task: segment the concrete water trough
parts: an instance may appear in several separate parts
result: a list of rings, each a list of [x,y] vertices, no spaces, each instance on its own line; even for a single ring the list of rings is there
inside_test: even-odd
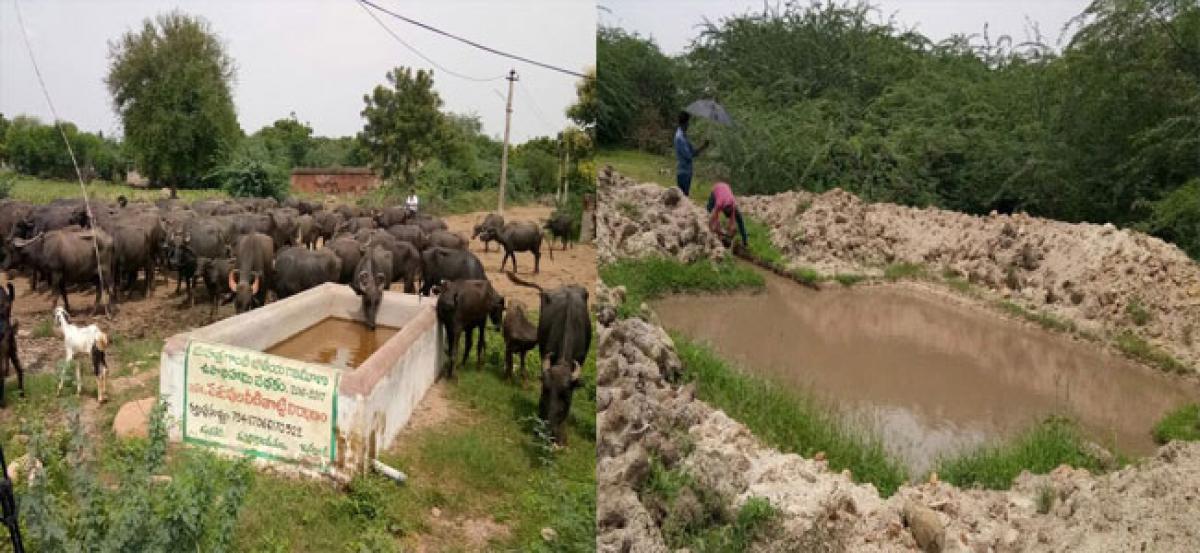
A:
[[[376,323],[397,330],[356,366],[341,368],[328,363],[308,362],[270,354],[265,352],[330,318],[362,322],[361,299],[347,285],[325,284],[302,293],[167,339],[161,355],[160,393],[166,400],[172,421],[170,439],[235,455],[244,455],[285,470],[345,477],[369,468],[375,453],[389,448],[436,377],[442,360],[440,328],[436,323],[435,302],[409,294],[385,292]]]

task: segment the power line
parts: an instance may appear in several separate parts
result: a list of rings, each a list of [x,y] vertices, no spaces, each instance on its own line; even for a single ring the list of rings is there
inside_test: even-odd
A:
[[[390,35],[401,44],[421,58],[442,72],[467,80],[477,82],[485,82],[501,80],[505,78],[504,74],[491,78],[480,78],[467,75],[453,71],[439,64],[427,56],[405,41],[363,4],[355,0],[353,1],[358,5]]]
[[[359,2],[391,16],[411,24],[458,41],[484,51],[551,70],[582,78],[587,78],[585,74],[534,60],[521,56],[496,49],[450,33],[391,11],[368,0],[358,0]]]
[[[523,93],[527,98],[529,104],[536,117],[547,127],[547,129],[552,131],[558,127],[549,123],[542,113],[536,102],[535,102],[532,94],[526,87],[523,81],[519,81],[518,83]]]
[[[13,0],[18,22],[20,27],[24,43],[44,98],[54,120],[55,126],[58,130],[65,144],[72,162],[81,189],[89,224],[94,227],[95,220],[88,196],[87,191],[77,159],[69,140],[62,126],[38,65],[31,46],[25,26],[19,4],[19,0]],[[98,245],[99,238],[90,240],[96,254],[98,286],[104,289],[103,273]],[[106,312],[109,310],[106,303]],[[108,303],[112,302],[111,296]],[[112,274],[109,278],[115,278]]]

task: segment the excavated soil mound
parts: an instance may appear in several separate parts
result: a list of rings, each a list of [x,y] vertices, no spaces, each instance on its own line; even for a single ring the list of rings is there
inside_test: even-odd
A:
[[[744,212],[770,226],[772,240],[793,264],[812,266],[826,273],[847,272],[878,274],[890,263],[919,263],[935,271],[961,275],[980,287],[1025,305],[1075,322],[1080,328],[1111,334],[1130,331],[1193,367],[1200,365],[1200,336],[1194,336],[1200,315],[1200,266],[1174,245],[1145,234],[1107,224],[1069,223],[1033,217],[1026,214],[975,216],[933,208],[914,208],[884,203],[868,203],[838,188],[819,195],[803,192],[742,198],[738,201]]]
[[[718,260],[726,254],[718,238],[707,228],[704,212],[685,198],[677,188],[663,188],[653,184],[639,184],[614,172],[609,167],[598,172],[597,236],[597,257],[601,264],[611,263],[620,258],[667,257],[687,263],[706,258]]]

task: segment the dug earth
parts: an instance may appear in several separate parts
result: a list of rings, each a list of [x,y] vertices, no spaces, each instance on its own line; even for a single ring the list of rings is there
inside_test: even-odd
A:
[[[597,550],[669,552],[663,523],[694,523],[680,500],[672,506],[679,512],[665,513],[650,491],[655,471],[680,471],[734,513],[751,500],[767,500],[777,514],[749,547],[754,551],[824,550],[831,551],[1189,551],[1200,538],[1200,444],[1173,442],[1135,466],[1098,476],[1065,465],[1045,475],[1020,474],[1009,491],[965,490],[939,481],[902,485],[894,495],[884,499],[871,484],[855,484],[850,473],[831,471],[825,459],[808,459],[767,447],[743,425],[695,397],[692,385],[680,385],[685,370],[671,339],[650,310],[635,318],[617,318],[626,290],[598,285],[596,296],[598,331],[597,372]],[[720,243],[703,227],[703,212],[667,189],[634,183],[609,170],[599,174],[598,255],[607,262],[634,257],[665,256],[687,261],[724,256]],[[1156,243],[1153,239],[1126,234],[1123,248]],[[830,254],[823,259],[857,269],[866,264]],[[1167,279],[1189,279],[1172,260]],[[808,253],[789,250],[791,256],[821,256],[819,247]],[[782,221],[774,232],[787,232]],[[760,218],[765,208],[754,206]]]

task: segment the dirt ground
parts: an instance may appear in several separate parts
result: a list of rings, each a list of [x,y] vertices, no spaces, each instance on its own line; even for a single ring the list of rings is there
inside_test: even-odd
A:
[[[540,273],[535,275],[533,271],[533,255],[527,252],[517,253],[517,275],[523,279],[534,282],[545,288],[553,288],[567,284],[577,284],[585,287],[594,295],[597,278],[596,252],[592,244],[574,244],[564,252],[558,244],[551,245],[548,240],[543,242]],[[537,309],[540,302],[537,290],[513,285],[500,270],[502,251],[496,242],[489,245],[489,252],[485,252],[481,241],[473,240],[468,247],[481,261],[490,280],[506,298],[520,300],[533,309]],[[552,208],[545,206],[522,206],[506,208],[505,221],[533,221],[541,225],[551,214]],[[451,231],[460,233],[469,238],[475,225],[485,217],[485,212],[444,217]],[[553,259],[550,258],[549,245],[554,247]],[[512,270],[511,261],[505,268]]]

